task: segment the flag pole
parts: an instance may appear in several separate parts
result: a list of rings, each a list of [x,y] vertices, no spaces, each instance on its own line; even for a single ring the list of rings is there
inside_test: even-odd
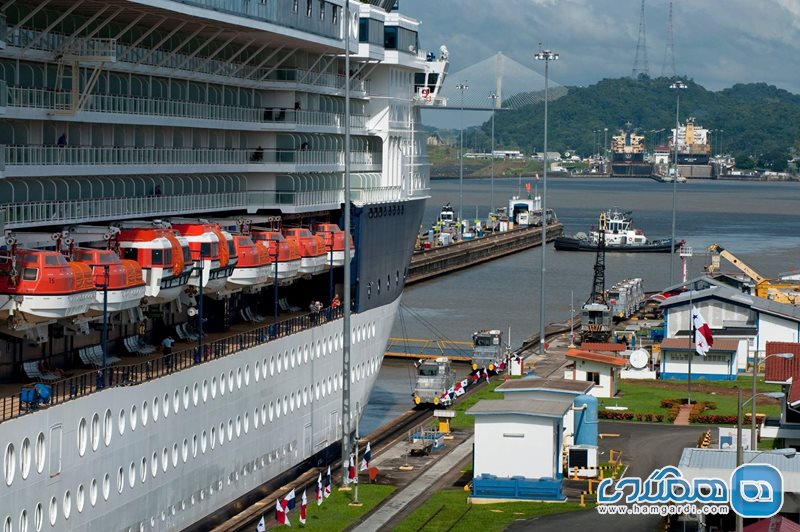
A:
[[[353,501],[350,505],[353,506],[362,506],[359,500],[358,495],[359,482],[358,482],[360,474],[360,465],[358,462],[358,449],[360,437],[359,428],[360,408],[360,404],[356,404],[356,414],[355,441],[354,466],[355,472],[355,481]]]
[[[692,297],[693,299],[692,288],[689,288],[690,296],[690,310],[689,314],[690,318],[690,329],[689,348],[688,369],[687,392],[687,404],[691,406],[691,367],[694,351],[694,311]]]

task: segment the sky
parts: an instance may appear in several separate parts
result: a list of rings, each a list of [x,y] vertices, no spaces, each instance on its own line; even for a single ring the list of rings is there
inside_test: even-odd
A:
[[[630,76],[634,62],[640,18],[640,0],[400,0],[399,11],[421,21],[420,47],[437,52],[441,44],[446,44],[450,54],[450,75],[499,52],[537,71],[543,71],[543,66],[532,60],[540,42],[560,54],[560,61],[551,64],[550,79],[562,85],[590,85],[602,79]],[[674,55],[677,74],[687,76],[708,89],[717,90],[739,83],[763,81],[800,94],[800,0],[675,0],[673,10]],[[662,74],[668,19],[668,0],[646,0],[645,14],[647,51],[650,75],[655,78]]]

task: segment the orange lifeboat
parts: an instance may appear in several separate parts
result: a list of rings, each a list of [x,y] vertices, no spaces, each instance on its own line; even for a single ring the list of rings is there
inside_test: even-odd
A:
[[[148,304],[166,303],[177,299],[188,283],[192,266],[188,243],[181,237],[177,236],[173,230],[162,228],[125,228],[120,231],[119,240],[120,253],[123,259],[135,261],[141,268],[143,279],[145,283],[145,294]]]
[[[114,312],[137,307],[144,296],[146,290],[141,267],[135,260],[121,260],[117,254],[110,250],[89,248],[75,248],[73,262],[84,263],[92,268],[96,293],[96,301],[89,307],[93,310],[102,312],[105,298],[108,310]],[[108,278],[106,279],[106,265],[108,269]],[[105,293],[102,288],[107,283]]]
[[[235,248],[235,253],[238,259],[235,269],[225,284],[230,288],[259,288],[267,285],[271,279],[270,275],[271,271],[269,253],[266,247],[254,243],[250,236],[236,234],[231,236],[231,240]]]
[[[199,222],[195,223],[173,223],[172,227],[180,232],[188,241],[191,257],[195,267],[202,267],[202,277],[197,273],[193,273],[188,284],[198,286],[202,283],[203,289],[213,293],[223,291],[228,278],[232,275],[237,263],[236,249],[232,241],[227,238],[231,234],[221,230],[217,224]]]
[[[318,274],[328,270],[329,265],[323,239],[319,236],[313,234],[309,229],[301,228],[284,228],[282,232],[287,241],[295,241],[299,247],[301,255],[301,265],[299,270],[301,274]]]
[[[60,252],[22,249],[11,251],[13,259],[7,259],[0,262],[0,294],[10,296],[11,313],[20,312],[35,318],[56,319],[79,315],[87,312],[90,306],[95,300],[95,287],[94,278],[90,267],[82,263],[69,263]]]
[[[292,280],[298,276],[301,262],[301,257],[299,247],[295,242],[288,242],[279,231],[252,231],[252,237],[258,246],[267,250],[270,262],[270,276],[273,280],[276,276],[279,281]]]
[[[338,225],[331,223],[321,223],[313,225],[314,234],[322,238],[324,242],[324,247],[327,252],[327,258],[328,264],[332,264],[334,267],[343,266],[345,261],[345,233],[340,229]],[[349,249],[351,260],[355,254],[355,247],[351,235],[349,239]]]

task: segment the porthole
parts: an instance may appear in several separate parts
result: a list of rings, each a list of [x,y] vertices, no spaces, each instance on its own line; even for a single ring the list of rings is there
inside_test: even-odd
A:
[[[140,466],[140,479],[143,484],[146,481],[147,475],[147,461],[146,457],[142,457],[141,459]]]
[[[381,279],[378,279],[377,282],[377,293],[380,294],[381,288]]]
[[[350,376],[351,384],[354,384],[356,381],[356,377],[357,369],[355,368],[351,368]]]
[[[228,441],[232,441],[234,429],[232,419],[228,419],[227,429]]]
[[[34,513],[34,527],[37,532],[41,530],[43,523],[43,511],[41,503],[37,503]]]
[[[316,345],[315,352],[316,350],[316,358],[319,359],[321,354],[321,344],[319,340],[317,340]]]
[[[192,438],[192,458],[196,458],[198,449],[198,439],[196,433]]]
[[[292,392],[290,398],[290,404],[289,402],[290,411],[292,412],[294,411],[295,401],[295,396],[294,392]]]
[[[129,420],[130,426],[132,431],[135,431],[137,423],[137,409],[136,405],[132,405],[130,413]]]
[[[159,404],[160,400],[159,397],[154,397],[152,404],[152,413],[151,411],[153,421],[156,423],[160,414]]]
[[[331,377],[328,377],[327,382],[327,392],[328,394],[332,393],[332,389],[333,385]]]
[[[149,408],[148,403],[149,402],[145,401],[142,404],[142,410],[141,415],[142,427],[146,426],[149,418]]]
[[[167,472],[169,465],[169,452],[168,450],[165,446],[162,451],[161,462],[162,470],[163,472]]]
[[[165,419],[168,417],[170,410],[170,397],[168,393],[164,393],[164,399],[162,404],[163,412],[163,416]],[[176,399],[178,398],[177,391],[174,397]]]
[[[284,395],[283,402],[283,415],[287,415],[288,413],[289,404],[288,403],[288,396],[286,395]]]
[[[275,367],[274,360],[274,356],[270,358],[269,370],[270,376],[273,376],[274,374],[274,365]]]
[[[293,348],[291,351],[291,355],[290,360],[291,364],[291,368],[293,368],[295,367],[296,355],[296,350]]]
[[[216,377],[213,377],[211,383],[211,396],[212,400],[215,399],[216,395],[217,382]]]
[[[174,442],[172,449],[172,463],[173,467],[177,467],[177,466],[179,459],[179,453],[178,444]]]
[[[308,344],[304,344],[303,349],[303,361],[304,363],[308,363],[309,355],[309,348]]]
[[[83,484],[79,484],[76,494],[76,508],[79,513],[83,511],[85,503],[85,489]]]
[[[22,443],[20,452],[21,470],[21,475],[23,480],[27,478],[29,474],[31,465],[31,447],[29,438],[24,438]]]
[[[92,450],[96,451],[99,445],[100,439],[100,423],[99,414],[95,413],[92,418],[91,427],[91,440]]]
[[[244,371],[244,381],[245,387],[249,385],[250,374],[249,365],[246,365]],[[241,386],[241,371],[237,369],[237,384],[240,389]]]
[[[180,410],[181,404],[181,395],[180,391],[176,389],[174,393],[173,402],[173,413],[178,414]],[[184,409],[188,409],[189,395],[188,386],[184,388],[183,397]]]
[[[110,491],[110,477],[108,473],[104,475],[102,488],[103,494],[103,498],[107,501],[109,497]]]
[[[266,404],[262,404],[261,409],[261,424],[265,426],[267,419],[267,409]],[[272,417],[270,413],[270,422],[272,419]],[[270,405],[272,404],[271,402]]]
[[[241,431],[241,416],[237,416],[235,425],[235,429],[236,437],[240,437]]]
[[[51,526],[55,526],[57,518],[57,502],[56,497],[52,497],[50,501],[49,508],[49,519]]]
[[[256,361],[254,366],[254,370],[253,374],[254,376],[255,382],[259,382],[260,378],[260,361]],[[246,379],[247,377],[247,372],[246,374]]]
[[[130,488],[134,488],[136,481],[136,466],[134,462],[132,461],[129,466],[128,476],[128,480]]]
[[[195,382],[193,386],[192,393],[192,402],[194,406],[197,406],[199,399],[199,386],[197,382]]]
[[[37,436],[35,455],[36,457],[36,467],[37,473],[42,473],[45,465],[46,449],[45,440],[45,436],[43,432],[40,432]]]
[[[317,400],[320,398],[320,386],[318,381],[315,385],[315,396]]]
[[[110,409],[106,409],[104,416],[104,443],[106,447],[110,445],[113,429],[112,413]]]
[[[122,493],[122,492],[124,488],[124,472],[122,467],[121,466],[118,470],[117,475],[117,487],[118,493]]]
[[[202,384],[202,388],[201,392],[203,403],[207,402],[208,390],[208,380],[204,379]]]
[[[15,448],[13,443],[9,443],[6,448],[5,452],[4,461],[4,472],[6,484],[10,486],[13,482],[16,470],[16,459]]]
[[[267,361],[266,357],[265,357],[262,362],[261,367],[261,374],[263,379],[267,379]],[[271,371],[270,369],[270,373],[271,375]]]
[[[216,445],[216,429],[217,428],[213,427],[210,430],[210,439],[209,437],[210,446],[211,450],[214,450]]]
[[[303,406],[306,406],[308,402],[308,391],[307,387],[304,387],[303,390]]]
[[[223,372],[220,377],[219,383],[220,395],[224,397],[226,390],[226,384],[225,375]]]
[[[280,419],[281,413],[281,400],[279,397],[276,401],[275,417],[276,419]],[[272,420],[272,418],[269,419]]]
[[[201,434],[200,445],[200,449],[202,454],[205,454],[207,445],[207,434],[205,430],[203,430]]]
[[[78,452],[81,457],[85,454],[88,438],[88,434],[87,423],[85,418],[81,418],[78,429]]]
[[[91,506],[95,506],[97,499],[97,483],[96,479],[93,478],[90,484],[90,488],[89,492],[90,502]]]
[[[154,479],[157,475],[159,462],[157,450],[152,453],[151,459],[151,463],[150,465],[151,471],[151,475]]]
[[[289,355],[288,351],[285,351],[283,355],[283,367],[285,371],[288,371],[289,367]]]
[[[244,433],[247,434],[249,430],[249,412],[245,412],[244,415],[244,424],[243,422]]]
[[[218,437],[220,446],[224,445],[225,439],[225,426],[224,422],[221,422],[219,428]]]
[[[27,532],[28,530],[28,519],[27,512],[24,508],[20,513],[19,527],[21,532]]]
[[[120,436],[124,435],[125,429],[126,428],[125,411],[124,409],[121,409],[118,418],[118,428]]]
[[[234,388],[234,374],[232,370],[230,370],[228,376],[228,387],[229,391],[233,392]],[[241,387],[241,378],[240,374],[238,379],[239,387]]]

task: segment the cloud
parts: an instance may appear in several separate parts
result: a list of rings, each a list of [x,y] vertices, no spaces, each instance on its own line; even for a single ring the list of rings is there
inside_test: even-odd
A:
[[[499,51],[537,71],[542,69],[532,58],[540,42],[561,53],[561,60],[550,72],[555,82],[567,85],[589,85],[601,79],[631,75],[638,33],[640,1],[631,0],[400,0],[400,11],[422,21],[420,34],[422,48],[436,50],[441,43],[450,49],[451,75]],[[738,83],[764,81],[800,94],[800,42],[796,38],[800,23],[800,0],[675,0],[673,17],[675,61],[678,74],[688,76],[710,89],[720,89]],[[648,57],[651,76],[661,75],[665,50],[668,0],[647,0],[646,13]]]

